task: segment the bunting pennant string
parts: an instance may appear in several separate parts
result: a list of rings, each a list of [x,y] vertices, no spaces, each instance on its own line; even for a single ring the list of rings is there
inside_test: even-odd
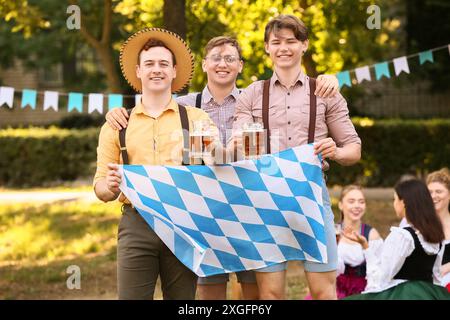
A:
[[[43,96],[42,106],[44,111],[49,110],[59,111],[59,96],[67,97],[67,111],[83,112],[84,108],[84,96],[87,96],[87,109],[88,113],[92,113],[96,111],[101,114],[105,111],[124,106],[124,99],[133,98],[136,106],[141,100],[141,94],[127,95],[112,93],[86,93],[71,92],[41,91],[30,89],[15,90],[17,89],[7,86],[0,86],[0,108],[5,106],[13,109],[14,97],[14,93],[21,94],[21,99],[20,108],[24,108],[29,107],[34,110],[37,108],[38,96]],[[403,72],[410,75],[410,70],[408,60],[414,57],[419,57],[419,66],[428,63],[434,63],[434,58],[433,53],[439,50],[447,49],[450,56],[450,44],[409,55],[395,58],[393,60],[385,61],[348,70],[344,70],[336,74],[340,88],[346,86],[350,87],[354,84],[359,84],[365,81],[372,81],[372,76],[370,70],[373,67],[376,81],[384,77],[391,78],[391,73],[389,65],[392,63],[394,68],[395,76],[399,76]],[[353,72],[356,78],[356,82],[352,82],[352,76]],[[103,102],[107,97],[107,110]]]
[[[450,56],[450,44],[420,52],[392,59],[394,60],[385,61],[349,70],[339,72],[336,76],[339,82],[339,87],[346,85],[350,87],[347,75],[348,74],[354,73],[358,84],[364,81],[364,80],[371,81],[370,69],[373,68],[375,73],[376,80],[379,80],[384,77],[391,78],[391,75],[389,65],[392,62],[396,76],[398,76],[403,72],[410,74],[408,60],[414,57],[419,57],[419,64],[422,65],[427,62],[434,63],[434,59],[433,52],[447,48]]]

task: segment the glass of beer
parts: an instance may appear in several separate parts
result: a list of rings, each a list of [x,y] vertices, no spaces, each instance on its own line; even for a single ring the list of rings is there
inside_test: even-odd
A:
[[[200,120],[196,121],[192,121],[192,132],[190,135],[190,164],[202,164],[203,157],[211,157],[212,153],[211,149],[213,140],[213,136],[211,131],[210,124],[209,120]]]
[[[264,129],[262,123],[254,123],[244,123],[242,130],[242,135],[244,154],[244,159],[248,160],[252,160],[257,159],[263,154],[265,154],[265,134]]]

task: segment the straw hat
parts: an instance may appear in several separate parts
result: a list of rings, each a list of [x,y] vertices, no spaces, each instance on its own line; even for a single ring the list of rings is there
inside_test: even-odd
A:
[[[154,39],[162,41],[174,54],[177,62],[176,69],[176,77],[171,84],[172,92],[177,92],[181,90],[189,83],[192,78],[194,69],[194,59],[190,49],[184,40],[176,34],[168,30],[157,28],[147,28],[137,32],[128,38],[126,42],[122,46],[120,52],[120,64],[123,75],[129,84],[138,92],[142,92],[141,80],[136,76],[136,68],[139,53],[142,48],[149,39]]]

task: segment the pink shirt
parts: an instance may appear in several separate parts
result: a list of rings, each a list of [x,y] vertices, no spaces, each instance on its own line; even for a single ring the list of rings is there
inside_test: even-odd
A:
[[[306,144],[308,139],[309,115],[309,78],[304,73],[300,73],[295,84],[291,88],[287,88],[281,84],[275,72],[271,78],[269,104],[269,123],[271,135],[271,152],[275,153],[296,146]],[[331,136],[339,147],[352,143],[362,144],[350,119],[346,101],[339,92],[333,98],[317,98],[317,110],[315,136],[315,142]],[[233,127],[233,135],[238,135],[245,122],[262,122],[262,97],[263,81],[256,81],[240,93],[236,104]]]

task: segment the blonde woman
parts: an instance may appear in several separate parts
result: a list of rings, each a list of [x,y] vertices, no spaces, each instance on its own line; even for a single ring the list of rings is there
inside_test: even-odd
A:
[[[367,283],[366,278],[366,260],[363,248],[360,243],[351,240],[345,237],[339,237],[338,242],[338,253],[337,284],[337,295],[339,299],[343,298],[350,295],[361,293],[365,288]],[[338,225],[341,229],[350,228],[360,235],[364,236],[368,241],[368,245],[372,247],[374,251],[379,251],[383,243],[383,241],[376,229],[367,224],[363,223],[363,219],[366,209],[366,200],[361,187],[356,185],[348,185],[342,190],[338,205],[341,215],[341,221]]]
[[[369,246],[365,237],[357,234],[349,228],[345,229],[343,235],[352,240],[359,242],[364,249],[367,260],[367,284],[364,294],[356,295],[346,298],[350,299],[375,300],[410,299],[450,299],[450,294],[441,286],[433,284],[433,280],[439,272],[444,234],[440,219],[436,215],[432,199],[425,183],[419,180],[407,180],[396,185],[393,205],[398,218],[406,218],[406,223],[404,227],[391,227],[391,231],[385,240],[380,254],[376,256]]]
[[[436,212],[443,226],[445,237],[444,246],[445,244],[442,260],[441,273],[442,279],[438,278],[438,282],[449,287],[450,277],[450,214],[449,210],[450,202],[450,171],[446,168],[441,169],[441,170],[430,173],[427,178],[427,186],[431,194]]]

